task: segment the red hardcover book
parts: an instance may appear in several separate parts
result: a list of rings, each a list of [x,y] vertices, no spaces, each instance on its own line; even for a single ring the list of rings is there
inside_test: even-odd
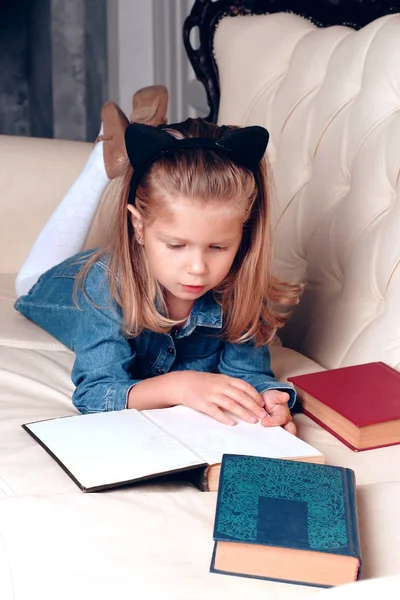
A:
[[[330,432],[355,451],[371,449],[400,443],[400,373],[383,362],[373,362],[292,377],[288,380],[293,384],[299,396],[304,413]]]

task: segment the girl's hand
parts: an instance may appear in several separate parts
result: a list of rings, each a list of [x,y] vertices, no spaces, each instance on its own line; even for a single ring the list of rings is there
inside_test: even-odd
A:
[[[178,393],[179,403],[206,414],[225,424],[235,425],[236,421],[228,413],[234,415],[247,422],[256,423],[267,415],[263,407],[265,402],[261,395],[248,383],[240,379],[225,375],[192,371],[181,371],[173,373],[175,377],[175,394]]]
[[[262,419],[261,424],[266,427],[271,426],[281,426],[295,436],[297,430],[295,424],[293,423],[288,404],[290,397],[288,393],[277,390],[268,390],[261,393],[264,400],[264,405],[268,415]]]

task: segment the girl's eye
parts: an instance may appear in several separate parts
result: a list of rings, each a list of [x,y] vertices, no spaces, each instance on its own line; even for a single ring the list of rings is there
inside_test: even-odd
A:
[[[171,244],[167,243],[167,248],[171,249],[172,250],[178,250],[183,248],[185,246],[182,244]]]
[[[216,245],[209,246],[212,247],[210,248],[216,251],[222,251],[226,250],[226,247],[224,247]]]

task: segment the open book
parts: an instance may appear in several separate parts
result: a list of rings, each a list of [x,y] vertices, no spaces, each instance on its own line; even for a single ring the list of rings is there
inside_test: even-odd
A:
[[[169,408],[139,411],[132,409],[120,411],[63,417],[26,424],[22,426],[45,448],[83,491],[88,492],[98,491],[162,475],[183,471],[193,471],[193,481],[203,491],[217,491],[220,466],[223,453],[244,454],[266,457],[295,459],[303,461],[325,463],[324,456],[313,447],[279,427],[265,428],[259,424],[251,424],[241,421],[235,426],[227,426],[206,415],[182,406]]]

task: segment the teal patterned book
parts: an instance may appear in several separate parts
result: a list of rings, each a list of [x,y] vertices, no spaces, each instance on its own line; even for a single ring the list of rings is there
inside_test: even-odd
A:
[[[210,570],[214,572],[325,587],[343,584],[359,578],[361,564],[356,499],[356,488],[354,471],[345,468],[293,461],[240,455],[224,454],[222,461],[214,529],[214,550]]]

